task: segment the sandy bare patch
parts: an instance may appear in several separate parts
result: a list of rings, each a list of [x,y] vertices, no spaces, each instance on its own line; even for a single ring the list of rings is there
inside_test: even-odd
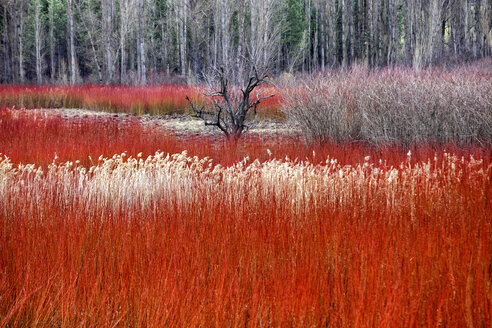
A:
[[[152,116],[148,115],[138,116],[133,114],[115,113],[102,112],[87,109],[71,108],[51,108],[49,109],[35,109],[25,110],[37,116],[46,117],[50,115],[59,115],[64,118],[71,119],[81,119],[89,117],[113,118],[124,122],[125,120],[136,119],[145,124],[168,131],[177,135],[201,135],[218,136],[222,134],[218,129],[209,126],[205,126],[202,120],[186,115],[181,114]],[[250,127],[245,133],[249,135],[272,136],[277,136],[298,135],[300,132],[290,127],[284,121],[264,119],[251,122]]]

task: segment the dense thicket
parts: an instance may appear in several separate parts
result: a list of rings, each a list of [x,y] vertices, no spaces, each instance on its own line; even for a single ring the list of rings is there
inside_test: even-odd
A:
[[[162,81],[170,76],[180,76],[182,81],[199,82],[205,73],[218,66],[225,66],[238,71],[252,64],[274,73],[323,70],[335,66],[347,66],[360,61],[372,67],[404,63],[419,69],[446,58],[446,62],[489,56],[491,51],[492,4],[484,0],[229,0],[0,0],[0,83],[55,82],[73,83],[90,82],[147,84]]]
[[[475,62],[473,65],[463,65],[459,69],[445,70],[435,68],[422,70],[418,73],[410,69],[390,68],[375,72],[356,66],[352,67],[347,74],[326,74],[299,82],[294,79],[290,81],[295,87],[284,86],[283,101],[283,110],[289,120],[298,127],[304,137],[310,142],[347,142],[362,141],[377,145],[448,144],[480,144],[488,147],[492,146],[492,66],[491,58]],[[303,88],[296,87],[301,83]]]

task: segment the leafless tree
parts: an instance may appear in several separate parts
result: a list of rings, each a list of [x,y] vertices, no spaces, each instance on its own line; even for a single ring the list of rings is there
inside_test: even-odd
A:
[[[257,107],[261,101],[274,96],[273,94],[263,96],[261,92],[262,87],[266,82],[267,74],[259,74],[257,69],[253,67],[253,74],[242,87],[235,85],[229,85],[230,81],[225,70],[222,68],[217,71],[215,75],[210,81],[218,81],[218,86],[210,92],[205,94],[211,102],[209,106],[205,105],[200,106],[192,102],[188,96],[186,97],[193,112],[193,116],[203,120],[206,126],[214,126],[224,133],[225,137],[229,140],[237,141],[241,136],[245,130],[249,128],[247,121],[248,114],[255,115]]]

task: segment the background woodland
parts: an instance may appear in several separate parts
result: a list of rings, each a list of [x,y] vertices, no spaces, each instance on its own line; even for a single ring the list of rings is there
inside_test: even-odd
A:
[[[372,67],[402,64],[418,69],[436,64],[451,65],[472,59],[491,55],[492,2],[485,0],[203,0],[0,0],[0,83],[74,84],[83,83],[127,84],[147,85],[166,82],[199,84],[209,72],[220,66],[239,73],[253,65],[275,75],[286,73],[325,71],[330,68],[362,64]]]

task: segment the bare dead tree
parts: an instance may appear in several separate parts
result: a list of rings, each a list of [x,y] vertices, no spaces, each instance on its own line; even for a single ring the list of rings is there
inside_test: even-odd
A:
[[[247,80],[243,87],[229,85],[229,79],[223,68],[220,68],[217,74],[218,86],[215,91],[205,94],[210,101],[210,105],[196,105],[187,95],[186,97],[193,112],[192,116],[203,120],[206,126],[213,126],[222,131],[227,139],[237,141],[249,126],[247,122],[248,113],[252,112],[256,116],[257,107],[261,101],[274,96],[273,94],[264,96],[261,94],[262,86],[266,83],[267,75],[265,74],[260,75],[257,69],[253,68],[253,74]]]

